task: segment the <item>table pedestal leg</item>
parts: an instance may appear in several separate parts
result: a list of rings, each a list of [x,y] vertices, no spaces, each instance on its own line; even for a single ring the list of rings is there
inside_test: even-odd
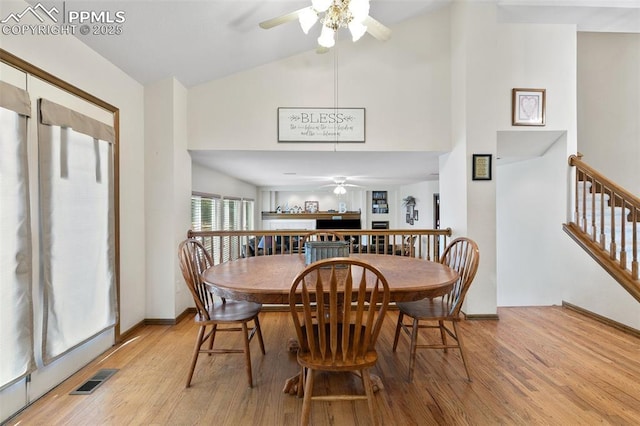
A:
[[[300,383],[300,374],[298,374],[289,378],[285,381],[285,385],[283,389],[283,393],[287,393],[291,395],[297,395],[302,398],[303,394],[303,389]],[[372,382],[373,392],[377,392],[385,388],[379,376],[370,373],[370,377]],[[296,354],[299,347],[299,341],[295,338],[290,338],[287,343],[287,348],[289,352]],[[355,371],[353,374],[359,375]]]
[[[283,389],[283,393],[287,393],[290,395],[297,395],[302,398],[303,394],[300,382],[300,375],[298,374],[289,378],[285,381],[285,385]],[[377,375],[369,373],[372,382],[373,392],[377,392],[380,390],[384,389],[384,387],[380,377]],[[354,372],[353,374],[359,374]]]

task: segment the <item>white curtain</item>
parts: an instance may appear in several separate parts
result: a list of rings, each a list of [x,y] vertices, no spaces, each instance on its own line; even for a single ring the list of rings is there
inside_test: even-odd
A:
[[[31,288],[32,284],[32,252],[30,223],[28,170],[27,161],[27,118],[30,114],[31,107],[27,92],[21,89],[0,81],[0,390],[20,380],[35,369],[33,342],[33,325]]]
[[[40,171],[40,218],[42,239],[41,252],[44,305],[43,339],[42,356],[46,364],[114,325],[117,319],[115,269],[114,200],[114,151],[115,133],[113,127],[41,98],[38,132]]]

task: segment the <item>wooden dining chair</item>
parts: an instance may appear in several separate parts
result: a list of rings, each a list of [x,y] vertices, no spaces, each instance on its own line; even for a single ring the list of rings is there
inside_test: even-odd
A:
[[[416,352],[417,348],[436,349],[443,349],[446,353],[449,348],[459,349],[466,372],[468,381],[472,381],[465,356],[462,338],[455,324],[460,320],[460,311],[467,292],[476,274],[479,262],[479,252],[477,244],[473,240],[466,238],[455,238],[446,248],[440,259],[440,263],[447,265],[459,274],[458,280],[454,284],[448,294],[438,298],[421,300],[409,302],[397,302],[399,313],[393,345],[394,353],[397,347],[401,330],[410,336],[410,355],[408,381],[412,382],[415,366]],[[441,344],[417,344],[419,329],[439,329]],[[412,317],[412,322],[404,324],[404,316]],[[448,343],[447,336],[451,337],[454,342]]]
[[[390,299],[389,285],[380,271],[366,262],[349,258],[332,258],[319,261],[310,265],[295,277],[289,295],[290,308],[299,344],[297,359],[301,368],[299,390],[305,389],[300,425],[308,425],[310,418],[312,400],[333,401],[356,400],[367,400],[372,421],[377,425],[372,384],[368,370],[377,363],[376,343]],[[364,393],[357,394],[313,396],[314,376],[315,371],[341,372],[356,371],[361,378]]]
[[[213,264],[211,256],[200,242],[195,239],[189,239],[182,242],[179,247],[179,255],[180,265],[185,282],[191,293],[196,306],[195,322],[199,325],[199,329],[188,375],[186,387],[190,387],[193,374],[199,354],[204,353],[211,355],[218,353],[244,353],[249,386],[253,388],[250,348],[250,342],[257,333],[262,354],[265,355],[265,350],[258,316],[261,310],[261,304],[243,301],[234,301],[214,297],[208,290],[201,277],[202,272]],[[242,332],[244,341],[244,349],[230,348],[213,348],[214,342],[217,332],[233,332]],[[250,330],[248,324],[251,320],[255,324]],[[208,347],[203,348],[208,339]],[[212,328],[207,331],[208,326]]]

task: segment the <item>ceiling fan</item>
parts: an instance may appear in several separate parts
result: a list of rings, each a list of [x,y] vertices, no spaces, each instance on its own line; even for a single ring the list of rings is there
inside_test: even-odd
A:
[[[336,33],[341,28],[348,28],[351,33],[354,42],[361,38],[366,31],[378,40],[385,41],[390,38],[391,30],[369,15],[369,0],[311,0],[311,6],[300,9],[281,16],[264,21],[259,24],[261,28],[268,29],[291,21],[298,20],[305,35],[319,21],[323,27],[318,41],[321,52],[334,46]]]
[[[348,178],[344,177],[333,177],[334,183],[325,185],[322,187],[334,187],[333,192],[337,195],[342,195],[346,194],[346,187],[361,187],[360,185],[350,184],[346,182]]]

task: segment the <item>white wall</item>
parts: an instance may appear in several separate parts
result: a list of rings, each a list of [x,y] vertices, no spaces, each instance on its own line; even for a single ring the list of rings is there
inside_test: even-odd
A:
[[[519,143],[517,133],[522,133],[522,141],[527,137],[536,138],[535,133],[560,130],[564,136],[541,157],[496,167],[496,194],[497,284],[498,306],[509,306],[561,304],[562,288],[571,278],[569,271],[557,265],[567,256],[560,248],[568,237],[562,230],[562,224],[566,219],[568,190],[567,185],[567,156],[576,152],[576,65],[575,28],[571,25],[519,25],[505,24],[499,26],[499,61],[500,77],[497,92],[501,94],[497,107],[497,128],[509,132],[513,138],[512,143]],[[546,124],[542,127],[511,126],[511,88],[546,88]]]
[[[452,7],[453,110],[452,114],[453,150],[441,158],[440,167],[441,207],[443,226],[451,226],[455,235],[466,235],[479,242],[481,261],[477,276],[467,298],[465,313],[476,314],[496,312],[497,299],[509,300],[509,296],[497,295],[502,285],[498,283],[498,265],[509,264],[511,251],[518,241],[514,239],[497,247],[496,235],[510,235],[517,223],[512,223],[510,228],[497,216],[496,207],[511,206],[506,194],[498,194],[496,184],[510,177],[502,176],[503,170],[495,167],[497,156],[497,131],[504,129],[527,132],[538,130],[534,128],[515,128],[511,126],[511,90],[516,87],[547,88],[547,125],[540,130],[561,129],[567,131],[564,153],[565,161],[554,163],[551,167],[552,175],[566,177],[566,156],[576,151],[576,125],[575,28],[571,25],[518,25],[497,23],[495,5],[490,3],[459,3]],[[492,154],[494,161],[493,181],[473,181],[470,175],[472,153]],[[563,216],[557,224],[557,232],[561,232]],[[564,210],[567,203],[563,201],[560,205]],[[519,163],[511,167],[524,167]]]
[[[578,140],[579,151],[584,154],[584,161],[635,194],[640,195],[640,34],[626,34],[578,33],[578,113],[579,117]]]
[[[577,41],[578,49],[578,151],[584,154],[584,161],[637,195],[640,193],[639,165],[640,161],[640,34],[579,33]],[[568,268],[572,274],[566,282],[564,297],[566,301],[640,330],[640,314],[637,301],[631,296],[582,250],[567,249]],[[569,245],[575,245],[571,240]]]
[[[495,180],[476,182],[471,180],[470,172],[472,153],[495,154],[496,148],[496,84],[497,73],[493,66],[497,57],[496,13],[494,3],[454,3],[452,7],[452,107],[452,122],[453,148],[449,154],[440,157],[441,221],[443,227],[452,227],[453,237],[462,236],[470,237],[478,243],[480,251],[480,263],[476,277],[466,299],[464,310],[467,314],[483,315],[496,313],[495,188]]]
[[[450,77],[448,9],[444,8],[437,12],[417,18],[395,28],[393,37],[383,44],[371,38],[364,38],[356,44],[345,42],[328,54],[319,55],[314,52],[308,52],[191,88],[189,95],[189,145],[190,149],[233,150],[241,149],[270,150],[334,150],[333,144],[277,144],[277,107],[334,107],[334,52],[338,52],[338,107],[365,107],[367,124],[366,144],[340,144],[340,150],[388,150],[401,151],[422,150],[447,151],[449,147],[449,85]]]
[[[439,181],[427,181],[409,185],[404,185],[400,187],[398,196],[400,203],[394,206],[396,229],[434,229],[434,223],[433,216],[434,211],[433,198],[434,194],[439,193]],[[402,200],[408,196],[412,196],[416,198],[415,210],[419,210],[418,219],[413,225],[406,222],[406,208],[402,206]]]
[[[257,189],[254,185],[241,181],[194,163],[192,166],[192,190],[196,192],[200,192],[219,195],[224,197],[229,196],[254,199],[257,205]]]
[[[498,166],[497,193],[497,249],[498,257],[497,280],[498,306],[540,306],[561,304],[566,282],[572,280],[571,274],[562,264],[567,255],[560,250],[567,247],[563,243],[570,238],[562,231],[561,224],[565,221],[566,215],[565,201],[567,192],[566,179],[566,166],[567,162],[566,149],[567,139],[565,134],[541,157]],[[572,250],[580,250],[576,245]]]
[[[190,224],[191,159],[187,151],[187,129],[186,125],[187,91],[177,80],[170,78],[145,86],[145,140],[146,162],[145,175],[147,262],[146,319],[173,319],[182,313],[188,306],[192,305],[191,295],[185,286],[179,266],[177,251],[178,245],[185,237]]]
[[[559,250],[563,250],[566,254],[563,259],[563,263],[556,266],[565,269],[567,278],[563,283],[563,300],[570,303],[640,331],[640,311],[638,307],[638,302],[582,249],[576,249],[576,243],[568,237],[561,242]]]
[[[144,166],[144,118],[143,87],[116,67],[97,54],[76,38],[69,36],[10,36],[0,35],[0,44],[2,48],[63,80],[80,88],[120,109],[120,142],[119,147],[120,201],[120,329],[124,332],[145,318],[145,245]],[[9,2],[12,11],[21,10],[27,7],[27,3]]]
[[[167,79],[145,87],[145,158],[147,162],[145,169],[145,212],[147,272],[146,311],[146,318],[158,319],[175,317],[173,282],[175,261],[169,261],[167,254],[173,245],[173,234],[165,231],[174,222],[172,193],[171,189],[174,184],[174,149],[173,126],[174,117],[173,98],[173,79]]]
[[[498,305],[506,306],[559,304],[566,301],[637,329],[640,324],[640,315],[637,302],[562,231],[561,225],[570,216],[569,179],[567,156],[581,150],[587,157],[587,161],[603,170],[608,175],[632,187],[638,183],[637,174],[639,146],[638,118],[638,69],[640,54],[637,34],[634,41],[626,35],[600,34],[580,34],[577,50],[575,31],[567,26],[506,26],[510,33],[500,38],[507,55],[500,69],[506,70],[504,93],[511,87],[547,88],[547,125],[540,130],[566,130],[565,134],[543,157],[498,167],[497,216],[498,260]],[[501,128],[509,129],[510,104],[504,102],[500,106]],[[534,132],[538,129],[514,129],[510,131]],[[524,51],[535,53],[533,57],[525,56]],[[574,101],[578,97],[577,109]]]
[[[183,313],[187,307],[193,306],[193,299],[184,282],[177,254],[177,248],[180,242],[186,238],[184,230],[189,228],[191,223],[191,208],[190,197],[192,184],[191,159],[187,149],[188,137],[187,110],[188,90],[174,78],[172,83],[173,89],[174,125],[173,131],[174,145],[174,155],[173,162],[174,178],[172,195],[173,199],[174,218],[172,222],[173,228],[173,246],[169,249],[167,256],[174,261],[174,280],[173,285],[175,292],[174,318]]]
[[[304,211],[305,201],[319,201],[319,208],[321,211],[334,210],[338,211],[339,202],[345,202],[349,210],[353,209],[357,210],[362,207],[354,202],[359,189],[348,189],[346,195],[338,196],[333,193],[333,187],[312,191],[276,191],[276,209],[279,205],[284,211],[287,207],[292,208],[299,205]]]

